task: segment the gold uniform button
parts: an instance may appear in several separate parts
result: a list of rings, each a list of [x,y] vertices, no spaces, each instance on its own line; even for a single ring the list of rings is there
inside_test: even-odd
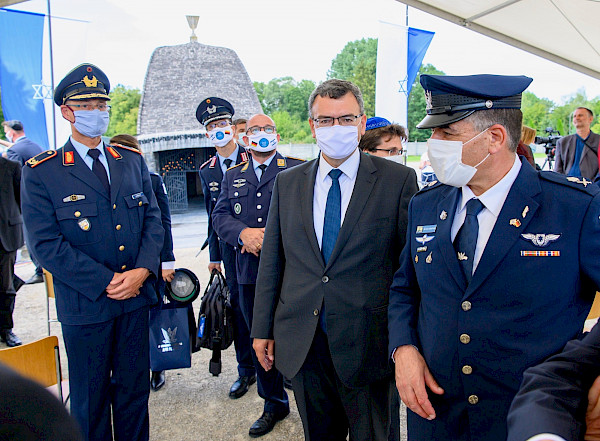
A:
[[[115,226],[116,230],[119,230],[123,227],[119,224]]]
[[[462,373],[466,375],[470,375],[473,371],[473,368],[471,366],[467,365],[466,365],[462,367]]]
[[[82,216],[81,215],[80,211],[75,211],[74,214],[74,216],[78,218],[78,217]]]
[[[466,344],[470,343],[471,339],[471,337],[467,334],[461,334],[460,337],[460,342],[464,344]]]
[[[143,202],[142,204],[142,201],[139,201],[138,206],[142,206]]]
[[[125,248],[122,244],[119,248],[120,251],[124,251]]]
[[[124,270],[128,267],[126,265],[122,265],[121,269]]]
[[[463,301],[465,302],[462,302],[461,306],[464,312],[465,311],[469,311],[472,307],[472,306],[471,302],[467,301]]]
[[[114,211],[117,207],[116,204],[113,204],[113,209]]]
[[[318,308],[317,310],[316,308],[313,312],[314,316],[318,316],[319,312]]]
[[[479,400],[479,399],[477,395],[470,395],[468,398],[468,402],[473,405],[477,404]]]

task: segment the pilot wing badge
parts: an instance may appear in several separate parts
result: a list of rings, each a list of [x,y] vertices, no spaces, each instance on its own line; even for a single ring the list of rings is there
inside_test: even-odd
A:
[[[545,247],[549,244],[559,239],[561,235],[559,234],[539,234],[525,233],[520,235],[526,240],[530,240],[535,246],[541,247]]]

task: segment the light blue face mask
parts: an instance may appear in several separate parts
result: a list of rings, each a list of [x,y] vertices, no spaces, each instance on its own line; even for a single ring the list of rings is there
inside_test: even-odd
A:
[[[97,109],[92,110],[74,111],[75,119],[74,125],[78,132],[87,137],[94,138],[101,136],[106,132],[109,124],[109,111],[100,111]]]

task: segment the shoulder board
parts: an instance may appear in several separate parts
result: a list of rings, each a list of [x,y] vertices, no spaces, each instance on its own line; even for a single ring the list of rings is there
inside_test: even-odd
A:
[[[160,178],[160,175],[158,173],[154,172],[150,172],[149,171],[150,175],[159,176]]]
[[[245,162],[240,162],[240,163],[233,166],[227,169],[227,171],[234,169],[240,166],[248,163],[248,161],[243,161]]]
[[[597,194],[600,188],[591,181],[584,178],[572,177],[567,176],[555,172],[547,171],[542,171],[538,173],[542,179],[559,184],[582,191],[591,195]]]
[[[118,144],[113,144],[109,146],[112,147],[117,147],[134,152],[138,154],[142,155],[142,153],[141,151],[134,148],[125,146]]]
[[[442,182],[436,180],[425,184],[417,193],[418,194],[425,192],[434,188],[437,188],[444,184],[440,183]]]
[[[290,156],[286,156],[286,158],[299,161],[302,162],[306,162],[306,160],[304,159],[299,158]]]
[[[57,154],[56,150],[48,150],[46,151],[41,153],[31,158],[27,161],[26,160],[26,164],[32,168],[33,168],[50,159],[51,158],[55,157]]]

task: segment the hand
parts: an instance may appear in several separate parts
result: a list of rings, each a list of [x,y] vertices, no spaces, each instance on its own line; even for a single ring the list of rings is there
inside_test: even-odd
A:
[[[215,271],[215,269],[220,272],[221,272],[221,267],[220,263],[209,263],[208,267],[209,273],[213,274],[212,273],[214,269]]]
[[[596,378],[588,393],[588,404],[586,414],[586,427],[587,427],[584,439],[587,441],[596,441],[600,440],[600,376]]]
[[[174,269],[162,269],[162,277],[165,282],[170,282],[172,281],[174,277],[175,271]]]
[[[274,359],[274,340],[270,339],[262,339],[255,338],[253,341],[253,349],[255,350],[256,356],[259,362],[265,371],[269,371],[273,367]]]
[[[264,228],[252,228],[246,227],[240,234],[240,238],[243,244],[241,252],[249,252],[258,256],[262,246],[264,235]]]
[[[240,250],[241,254],[248,253],[254,254],[257,257],[259,257],[259,251],[250,251],[250,249],[244,245]]]
[[[424,359],[417,349],[410,345],[405,345],[397,348],[394,355],[395,367],[395,375],[396,385],[401,399],[407,407],[421,417],[431,420],[435,418],[435,411],[427,396],[426,385],[433,392],[440,395],[445,392],[437,383],[431,374]]]
[[[144,268],[137,268],[121,273],[115,273],[112,280],[106,288],[107,296],[108,297],[114,300],[125,300],[139,295],[139,290],[150,273],[148,269]]]

